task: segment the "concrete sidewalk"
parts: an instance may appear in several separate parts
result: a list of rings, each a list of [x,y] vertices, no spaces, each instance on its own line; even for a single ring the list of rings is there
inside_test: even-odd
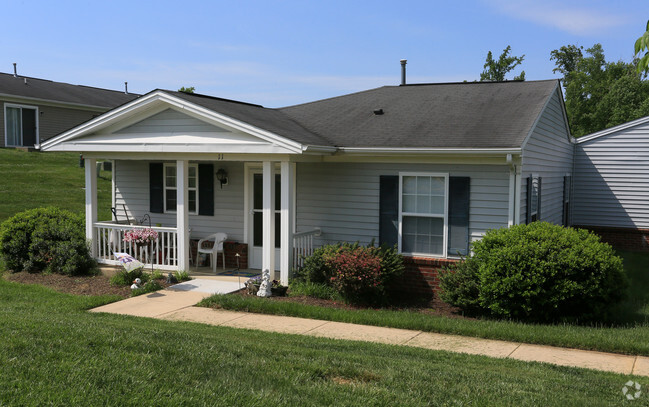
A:
[[[564,348],[424,332],[309,319],[211,309],[193,306],[202,299],[212,294],[207,292],[175,290],[171,287],[165,290],[124,300],[93,309],[91,312],[103,312],[154,318],[176,321],[188,321],[212,325],[323,337],[335,339],[352,340],[417,347],[434,350],[440,350],[501,358],[508,358],[525,361],[543,362],[558,365],[592,369],[634,375],[649,376],[649,357],[624,355]]]

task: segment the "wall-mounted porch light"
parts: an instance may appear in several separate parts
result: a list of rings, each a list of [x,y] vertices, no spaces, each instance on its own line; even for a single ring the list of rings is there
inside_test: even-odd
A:
[[[222,168],[220,168],[216,173],[217,180],[220,182],[221,188],[222,190],[223,185],[227,185],[228,183],[228,175],[226,171]]]

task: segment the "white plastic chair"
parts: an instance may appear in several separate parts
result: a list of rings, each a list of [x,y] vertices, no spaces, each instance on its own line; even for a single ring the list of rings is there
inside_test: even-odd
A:
[[[199,240],[197,250],[197,259],[201,253],[210,255],[210,261],[213,267],[214,272],[216,275],[216,265],[219,253],[223,254],[223,268],[225,271],[225,263],[224,242],[227,238],[227,234],[223,233],[216,233]],[[203,243],[210,240],[214,240],[214,245],[210,248],[203,248]],[[198,259],[196,262],[196,269],[198,269]]]

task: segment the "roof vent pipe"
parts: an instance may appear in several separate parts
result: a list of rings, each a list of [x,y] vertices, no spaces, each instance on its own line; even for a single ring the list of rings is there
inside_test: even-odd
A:
[[[125,89],[124,93],[127,94],[128,94],[128,82],[125,81],[124,83],[125,87]]]
[[[402,59],[401,61],[400,59],[401,67],[401,85],[406,85],[406,67],[407,61],[406,59]]]
[[[17,77],[17,63],[13,63],[14,71],[14,75],[12,76]]]

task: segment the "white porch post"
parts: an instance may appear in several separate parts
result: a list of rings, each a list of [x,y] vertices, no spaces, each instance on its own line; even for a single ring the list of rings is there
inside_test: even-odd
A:
[[[177,223],[178,243],[177,248],[178,270],[189,271],[189,238],[188,229],[189,225],[188,218],[188,173],[189,165],[187,160],[176,160],[177,203],[176,212],[177,216],[176,225]]]
[[[295,168],[295,164],[287,161],[281,161],[281,213],[280,256],[280,281],[282,285],[288,285],[293,258],[293,247],[292,243],[293,229],[293,191]]]
[[[97,257],[96,236],[94,224],[97,222],[97,182],[96,159],[85,158],[85,206],[86,228],[86,239],[91,240],[91,253],[93,257]]]
[[[263,182],[263,212],[262,265],[262,271],[269,270],[271,281],[274,277],[275,253],[274,205],[275,201],[275,176],[274,163],[270,161],[264,161],[262,178]]]

